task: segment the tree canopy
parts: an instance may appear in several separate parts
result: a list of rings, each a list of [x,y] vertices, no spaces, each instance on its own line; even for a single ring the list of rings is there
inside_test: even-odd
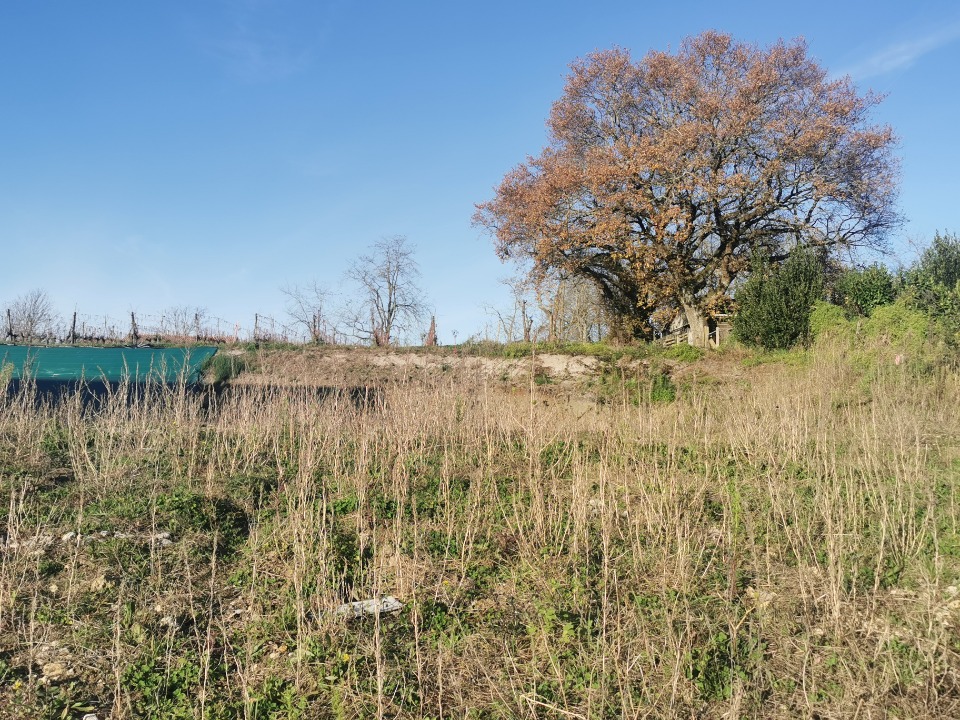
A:
[[[832,78],[809,56],[802,40],[759,48],[714,31],[684,40],[676,53],[652,51],[635,63],[623,48],[597,52],[573,63],[562,97],[554,104],[548,121],[551,143],[536,157],[530,157],[505,176],[492,199],[477,206],[475,221],[493,232],[499,257],[531,260],[534,279],[557,269],[595,282],[613,319],[635,336],[649,333],[659,317],[682,308],[693,330],[700,331],[711,311],[726,304],[733,283],[750,269],[750,258],[762,254],[777,263],[799,245],[821,248],[883,247],[886,234],[901,223],[895,208],[898,174],[892,129],[869,124],[869,112],[881,99],[871,94],[859,94],[849,78]]]

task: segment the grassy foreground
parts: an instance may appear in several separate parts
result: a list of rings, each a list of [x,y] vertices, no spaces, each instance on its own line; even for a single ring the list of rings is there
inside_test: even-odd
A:
[[[893,362],[852,364],[840,350],[823,346],[801,364],[758,364],[737,381],[686,384],[672,402],[652,402],[634,380],[593,405],[543,386],[502,384],[462,370],[397,380],[376,406],[359,407],[348,399],[250,387],[208,414],[196,398],[170,391],[134,405],[115,402],[94,415],[73,404],[37,408],[29,396],[0,399],[0,709],[1,717],[48,718],[281,718],[958,717],[960,709],[960,379],[946,370],[919,375]],[[349,620],[332,612],[343,601],[393,594],[404,606],[397,614]]]

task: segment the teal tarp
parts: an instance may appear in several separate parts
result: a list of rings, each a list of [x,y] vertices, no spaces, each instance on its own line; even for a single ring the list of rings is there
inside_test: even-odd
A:
[[[183,379],[188,383],[199,382],[202,364],[217,352],[217,347],[200,346],[187,348],[119,348],[26,346],[0,345],[0,370],[12,365],[12,379],[21,379],[25,376],[41,381],[60,381],[117,382],[128,380],[135,382],[149,381],[175,383]]]

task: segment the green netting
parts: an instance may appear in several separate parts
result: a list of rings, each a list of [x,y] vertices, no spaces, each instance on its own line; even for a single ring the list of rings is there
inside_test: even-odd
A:
[[[199,382],[201,365],[217,352],[217,348],[202,346],[186,348],[111,348],[89,347],[49,347],[0,345],[0,374],[10,379],[21,379],[26,376],[40,381],[58,381],[119,382],[125,380],[136,382],[150,381],[172,383],[182,380],[188,383]]]

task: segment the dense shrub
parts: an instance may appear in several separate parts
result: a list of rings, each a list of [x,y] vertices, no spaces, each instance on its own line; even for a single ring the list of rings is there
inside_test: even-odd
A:
[[[953,289],[960,280],[960,239],[955,234],[947,233],[942,235],[938,232],[929,246],[907,273],[910,282],[917,285],[938,286]]]
[[[806,342],[810,335],[810,316],[814,303],[821,299],[824,292],[824,275],[822,260],[811,249],[797,248],[781,266],[775,267],[762,260],[756,264],[754,272],[737,293],[738,312],[733,324],[734,333],[741,342],[767,349],[786,349],[801,341]]]
[[[905,351],[914,356],[918,356],[922,353],[930,332],[931,320],[927,315],[911,307],[907,300],[902,300],[877,309],[863,325],[864,338],[893,349]]]
[[[219,385],[237,376],[245,370],[250,369],[251,363],[248,356],[229,354],[222,352],[218,352],[206,361],[202,367],[203,372],[208,381],[215,385]]]
[[[870,318],[862,322],[855,352],[853,356],[855,364],[867,379],[875,378],[878,371],[893,364],[918,376],[925,376],[940,369],[956,365],[956,354],[943,340],[942,326],[936,319],[917,308],[909,295],[900,297],[892,304],[877,308]]]
[[[862,269],[850,269],[841,274],[834,287],[832,294],[834,304],[841,306],[852,316],[868,317],[876,307],[890,304],[895,300],[897,295],[894,277],[884,265],[875,264]]]
[[[676,387],[669,375],[663,372],[652,374],[650,388],[650,401],[656,403],[669,403],[674,401],[677,396]]]
[[[952,346],[960,345],[960,238],[953,234],[943,234],[937,233],[930,247],[925,250],[915,264],[904,273],[905,292],[913,307],[923,312],[936,322],[936,330]]]
[[[811,336],[815,338],[828,334],[842,332],[850,326],[843,309],[836,305],[823,301],[817,301],[814,306],[809,319]]]
[[[694,362],[702,358],[704,354],[704,350],[685,343],[680,343],[670,347],[664,351],[663,355],[667,358],[684,362]]]

